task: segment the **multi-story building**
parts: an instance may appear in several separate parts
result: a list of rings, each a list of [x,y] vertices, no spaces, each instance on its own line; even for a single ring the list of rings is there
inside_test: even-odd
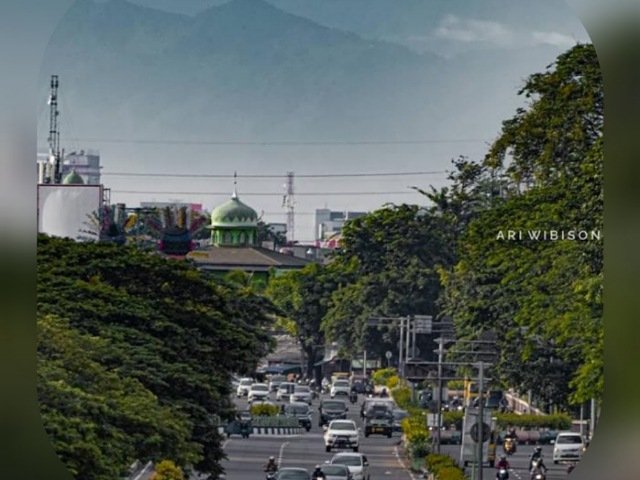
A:
[[[196,212],[200,213],[203,212],[203,205],[199,203],[173,202],[142,201],[144,202],[140,202],[140,207],[143,209],[156,209],[161,210],[168,207],[174,209],[178,209],[186,207],[188,211],[192,212]]]
[[[316,209],[315,214],[315,236],[317,242],[323,242],[341,233],[343,227],[346,221],[366,215],[368,212],[340,211],[335,211],[328,209]]]
[[[61,164],[61,177],[64,178],[74,170],[82,179],[85,185],[101,185],[101,175],[100,156],[98,152],[94,150],[81,150],[64,154]],[[38,175],[38,183],[44,183],[44,167],[49,161],[49,154],[45,153],[38,153],[37,163],[39,164]]]

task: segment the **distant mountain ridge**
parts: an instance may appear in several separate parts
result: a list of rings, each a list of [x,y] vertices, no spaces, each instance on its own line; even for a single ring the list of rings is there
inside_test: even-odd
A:
[[[545,49],[529,49],[524,56],[514,50],[512,62],[505,69],[495,68],[500,58],[490,53],[482,57],[450,61],[430,53],[419,54],[397,44],[363,38],[354,33],[325,26],[275,7],[274,0],[233,0],[207,9],[194,16],[163,12],[121,0],[95,3],[90,0],[78,0],[64,17],[52,37],[41,68],[41,98],[45,99],[50,73],[60,74],[61,94],[74,120],[75,137],[216,139],[250,141],[283,140],[312,141],[345,141],[374,139],[451,138],[479,138],[493,135],[506,115],[512,112],[516,103],[517,82],[524,80],[523,69],[512,68],[520,62],[530,64],[534,57],[541,68],[552,60]],[[474,101],[483,106],[493,105],[491,111],[474,106]]]
[[[134,131],[150,134],[205,135],[248,137],[275,136],[316,137],[326,131],[330,136],[367,135],[372,125],[378,133],[389,130],[398,119],[397,114],[414,104],[415,96],[421,93],[420,83],[440,60],[434,56],[425,57],[393,44],[364,40],[354,34],[329,28],[282,11],[262,0],[234,0],[221,6],[208,9],[193,17],[156,11],[121,0],[102,3],[80,0],[73,6],[54,33],[43,64],[41,83],[46,87],[48,74],[55,72],[59,74],[69,106],[79,118],[83,136],[94,130],[112,130],[122,134]]]

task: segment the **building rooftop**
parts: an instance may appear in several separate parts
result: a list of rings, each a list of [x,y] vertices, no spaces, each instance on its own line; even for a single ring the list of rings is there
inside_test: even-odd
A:
[[[199,266],[206,269],[222,270],[241,269],[259,271],[265,271],[271,268],[285,269],[290,268],[302,268],[313,261],[273,251],[259,247],[230,247],[218,246],[203,250],[196,250],[189,253],[186,258],[193,260]]]

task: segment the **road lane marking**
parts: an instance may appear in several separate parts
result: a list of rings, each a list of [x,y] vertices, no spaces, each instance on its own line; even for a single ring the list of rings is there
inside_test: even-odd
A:
[[[394,453],[397,460],[399,464],[409,475],[411,479],[412,480],[417,480],[416,478],[413,474],[406,466],[404,462],[401,458],[398,450],[398,446],[394,447]]]
[[[288,442],[284,442],[280,447],[278,461],[278,465],[279,467],[282,463],[284,448],[290,443]]]

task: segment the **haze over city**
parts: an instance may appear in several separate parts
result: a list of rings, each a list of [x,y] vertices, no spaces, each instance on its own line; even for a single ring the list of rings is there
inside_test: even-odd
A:
[[[387,203],[425,203],[427,199],[409,187],[444,186],[451,159],[463,155],[479,160],[500,131],[501,122],[513,116],[526,100],[516,94],[530,74],[543,71],[559,54],[576,44],[590,41],[579,20],[564,2],[493,0],[487,2],[391,0],[316,1],[306,0],[156,1],[78,1],[66,14],[52,37],[40,75],[39,150],[46,151],[48,78],[52,73],[60,76],[61,145],[67,150],[99,149],[103,168],[103,182],[112,192],[112,201],[137,206],[139,202],[177,200],[202,203],[208,211],[226,199],[233,190],[233,173],[237,170],[239,195],[269,222],[285,222],[286,211],[282,206],[286,171],[295,171],[296,241],[313,239],[313,211],[324,206],[336,210],[373,210]],[[347,176],[356,173],[405,173],[409,175]],[[182,175],[141,176],[130,173]]]

